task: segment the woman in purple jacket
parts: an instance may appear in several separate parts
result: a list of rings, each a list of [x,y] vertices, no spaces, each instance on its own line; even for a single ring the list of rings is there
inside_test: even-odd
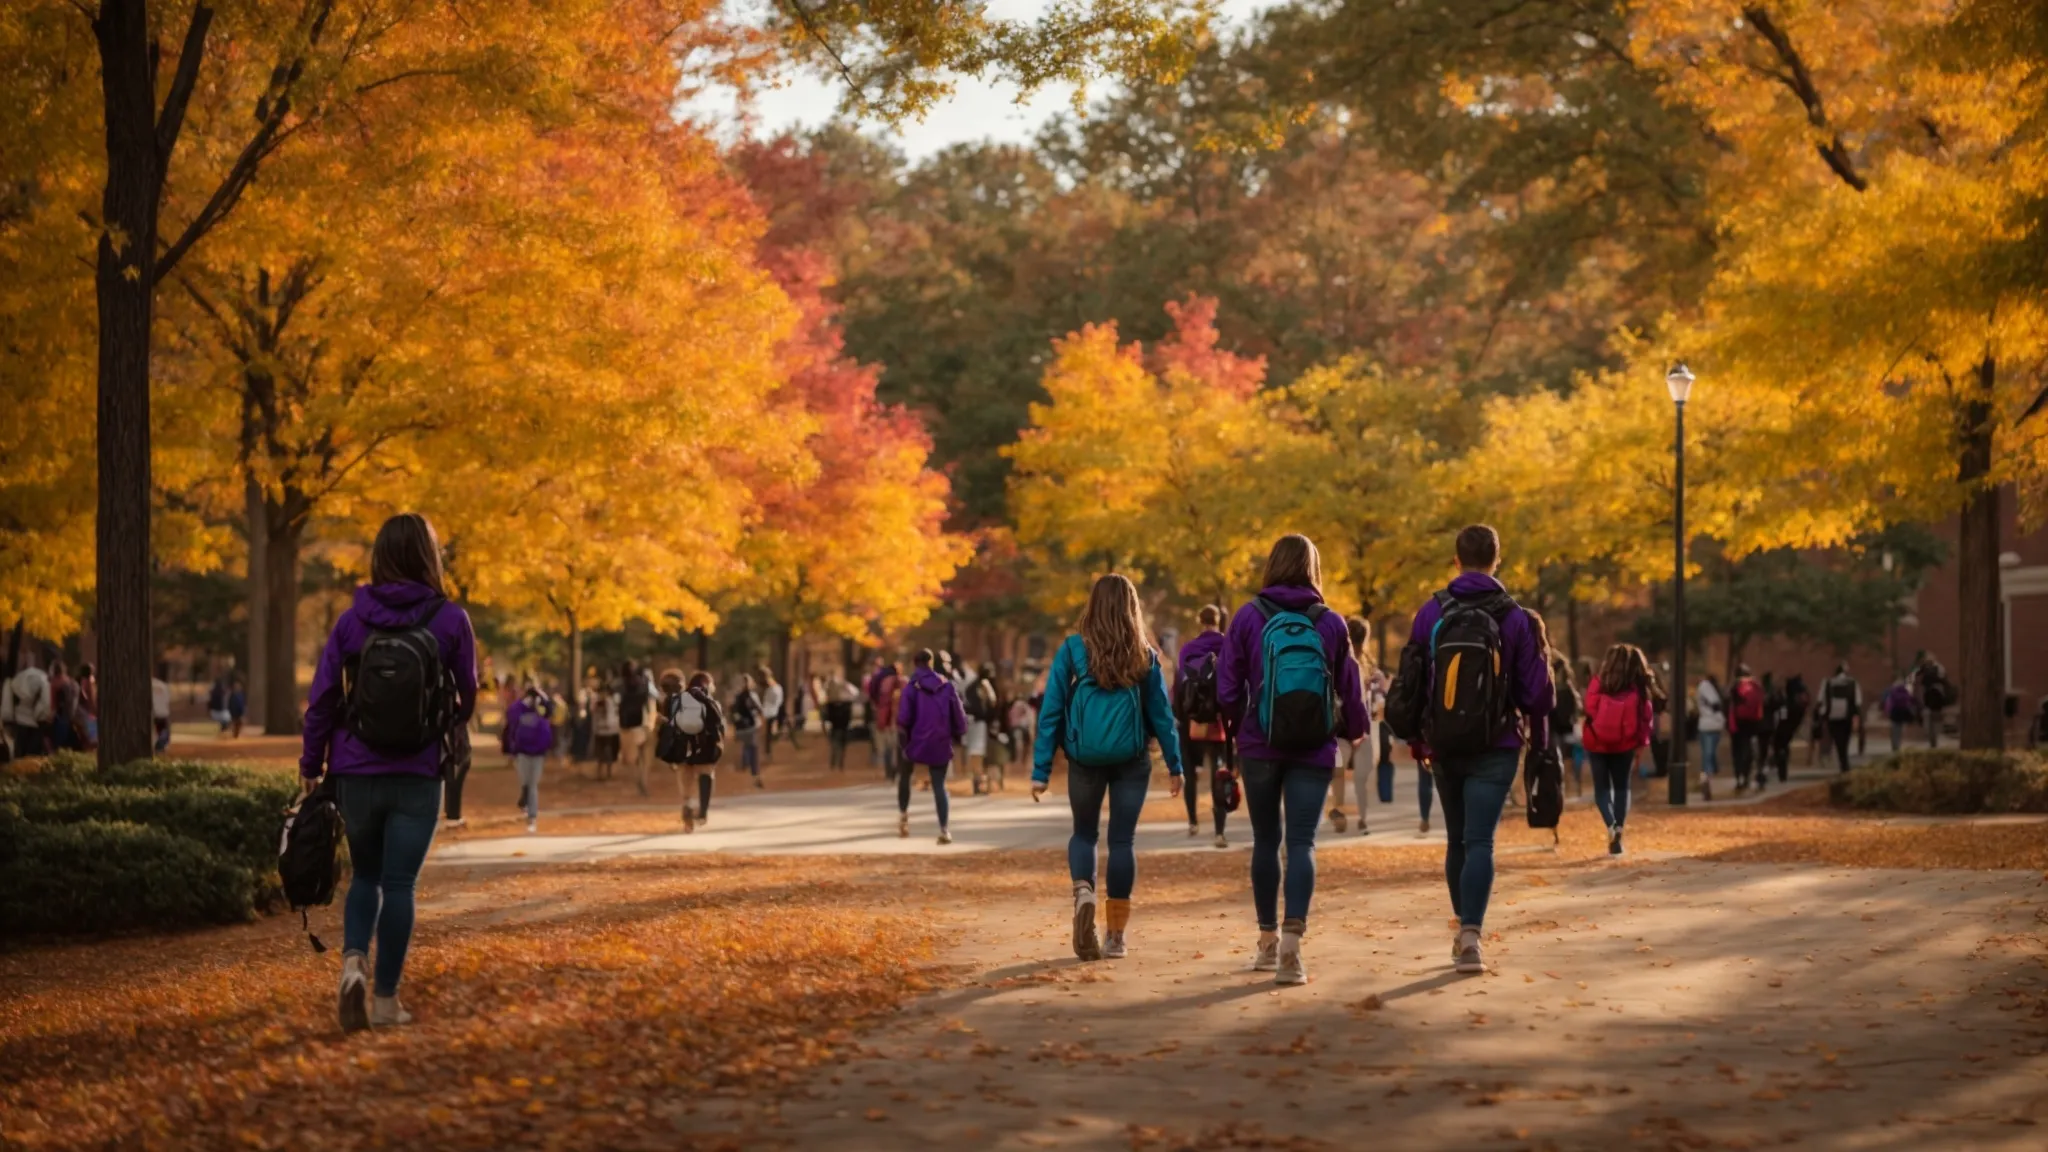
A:
[[[909,801],[915,766],[923,765],[928,771],[939,827],[938,844],[951,844],[946,780],[955,743],[963,738],[969,726],[964,707],[953,680],[934,671],[934,652],[922,649],[915,658],[916,668],[908,684],[901,690],[897,721],[904,764],[896,779],[899,809],[899,837],[909,836]]]
[[[1218,695],[1226,715],[1240,716],[1236,728],[1245,802],[1253,830],[1252,890],[1260,934],[1253,970],[1274,972],[1276,984],[1303,984],[1307,979],[1300,949],[1315,882],[1314,841],[1336,765],[1339,737],[1356,743],[1368,731],[1369,718],[1345,620],[1323,604],[1319,553],[1307,536],[1287,535],[1276,542],[1268,558],[1261,593],[1237,611],[1226,633],[1218,670]],[[1269,633],[1286,622],[1273,620],[1282,613],[1299,614],[1313,621],[1334,698],[1329,733],[1320,743],[1284,751],[1273,746],[1260,715]],[[1279,857],[1284,813],[1287,854],[1284,883],[1285,917],[1279,915],[1282,873]]]
[[[1201,633],[1182,646],[1177,662],[1175,703],[1180,732],[1185,775],[1182,795],[1187,809],[1190,837],[1198,836],[1199,775],[1205,764],[1210,772],[1214,845],[1218,848],[1228,847],[1226,832],[1229,779],[1229,736],[1219,703],[1214,716],[1201,721],[1188,714],[1191,707],[1206,707],[1209,701],[1194,701],[1189,687],[1201,677],[1210,661],[1219,659],[1224,637],[1220,630],[1224,611],[1216,605],[1206,605],[1199,610],[1197,620]]]
[[[345,693],[354,682],[356,665],[370,641],[424,629],[438,655],[451,726],[465,725],[473,712],[477,687],[474,637],[467,613],[445,598],[439,543],[426,518],[409,512],[389,519],[381,528],[372,547],[370,584],[356,588],[352,605],[335,624],[318,663],[305,716],[300,771],[308,794],[324,773],[332,775],[348,839],[354,875],[344,904],[344,948],[339,1000],[343,1030],[408,1023],[412,1017],[398,1004],[397,991],[414,923],[414,885],[432,839],[440,807],[443,737],[434,737],[418,749],[396,752],[374,748],[360,735],[376,722],[356,713]],[[366,988],[366,970],[373,933],[376,939],[375,981]]]

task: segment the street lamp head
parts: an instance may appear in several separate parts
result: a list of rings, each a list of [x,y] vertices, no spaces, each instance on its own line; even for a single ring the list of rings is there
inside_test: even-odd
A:
[[[1682,404],[1686,402],[1695,377],[1681,360],[1668,372],[1666,378],[1667,389],[1675,403]]]

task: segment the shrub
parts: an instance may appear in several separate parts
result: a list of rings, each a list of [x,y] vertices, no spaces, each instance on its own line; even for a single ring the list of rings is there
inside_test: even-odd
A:
[[[114,786],[62,778],[23,786],[0,786],[0,797],[17,807],[22,817],[35,824],[68,824],[88,821],[125,822],[154,827],[196,840],[223,857],[261,873],[274,868],[282,814],[293,800],[296,790],[282,780],[264,780],[242,788],[182,784],[168,787]]]
[[[171,928],[246,919],[275,893],[278,836],[283,815],[298,791],[291,774],[270,769],[180,761],[142,761],[100,770],[89,757],[67,754],[52,757],[33,770],[0,776],[0,939],[30,933],[92,933],[140,928]]]
[[[247,867],[220,857],[198,841],[158,828],[127,822],[90,820],[60,824],[25,823],[18,828],[12,857],[0,865],[0,926],[7,934],[104,932],[143,928],[172,928],[247,920],[254,915],[256,877]]]
[[[2048,813],[2048,761],[2035,754],[1942,750],[1913,750],[1856,769],[1830,782],[1830,802],[1837,806],[1931,815],[1995,813]]]

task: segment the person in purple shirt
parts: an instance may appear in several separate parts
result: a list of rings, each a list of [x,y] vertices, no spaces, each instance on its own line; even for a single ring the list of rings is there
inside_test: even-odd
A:
[[[1550,671],[1548,645],[1529,613],[1511,602],[1498,621],[1510,702],[1523,723],[1507,724],[1491,750],[1470,756],[1437,755],[1418,745],[1417,757],[1432,759],[1447,834],[1446,877],[1453,909],[1460,926],[1454,947],[1458,972],[1484,972],[1479,940],[1494,878],[1494,835],[1515,778],[1525,740],[1538,749],[1548,745],[1548,718],[1555,706],[1555,691]],[[1500,563],[1500,537],[1490,525],[1472,525],[1459,532],[1454,549],[1460,572],[1449,584],[1445,594],[1460,601],[1505,596],[1504,586],[1494,577]],[[1429,643],[1444,608],[1435,595],[1414,613],[1409,642]]]
[[[343,1030],[408,1023],[412,1017],[398,1004],[397,991],[414,923],[414,885],[434,834],[441,801],[443,740],[437,739],[416,751],[390,755],[367,746],[349,727],[343,673],[375,632],[426,626],[438,648],[441,665],[453,687],[452,726],[466,725],[473,711],[477,687],[474,634],[466,612],[446,600],[438,537],[424,516],[408,513],[393,517],[381,527],[371,550],[371,583],[356,589],[352,605],[335,624],[317,665],[304,721],[300,772],[309,795],[323,774],[332,776],[348,839],[353,876],[344,905],[344,948],[339,1001]],[[373,933],[376,938],[374,985],[366,990],[365,972]]]
[[[1253,829],[1251,880],[1260,933],[1254,971],[1274,971],[1276,984],[1302,984],[1307,979],[1300,948],[1315,882],[1314,841],[1334,775],[1339,737],[1356,742],[1370,727],[1359,668],[1352,654],[1346,620],[1323,604],[1319,553],[1307,536],[1287,535],[1276,542],[1269,556],[1259,596],[1237,610],[1225,635],[1218,668],[1218,694],[1224,713],[1235,718],[1245,802]],[[1320,744],[1305,751],[1275,750],[1261,724],[1259,703],[1266,677],[1264,638],[1271,613],[1266,606],[1310,616],[1322,645],[1336,702],[1332,729]],[[1277,907],[1283,885],[1279,857],[1284,809],[1287,856],[1284,881],[1285,915],[1282,920]]]
[[[923,765],[928,771],[939,827],[937,842],[942,845],[952,843],[949,827],[949,801],[945,787],[954,744],[966,734],[968,723],[959,691],[950,679],[934,671],[934,653],[927,648],[916,655],[914,675],[901,691],[897,720],[904,763],[896,778],[899,809],[899,837],[909,836],[909,801],[915,766]]]
[[[1223,612],[1219,606],[1207,605],[1198,610],[1197,622],[1202,632],[1181,647],[1177,661],[1175,702],[1186,774],[1182,794],[1187,808],[1190,837],[1198,836],[1199,774],[1206,763],[1210,773],[1215,847],[1227,847],[1226,829],[1229,750],[1229,733],[1219,706],[1217,716],[1208,721],[1194,719],[1187,711],[1191,703],[1186,689],[1212,659],[1219,661],[1225,637],[1221,631]]]

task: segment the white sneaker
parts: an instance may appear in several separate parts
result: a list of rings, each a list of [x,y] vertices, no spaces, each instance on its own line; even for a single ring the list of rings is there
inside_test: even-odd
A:
[[[1261,939],[1257,945],[1251,971],[1256,972],[1271,972],[1277,970],[1279,941],[1277,937],[1269,941]]]
[[[954,841],[948,829],[942,828],[938,834],[937,841],[938,845],[949,845]]]
[[[1085,962],[1102,959],[1102,949],[1095,929],[1096,897],[1092,887],[1084,885],[1075,889],[1075,905],[1072,924],[1073,948],[1076,956]]]
[[[1467,927],[1460,930],[1456,948],[1456,959],[1455,970],[1462,974],[1483,974],[1486,970],[1481,952],[1480,935],[1477,929]]]
[[[344,1032],[362,1031],[370,1026],[368,1007],[369,994],[365,970],[365,955],[357,952],[346,952],[343,958],[339,989],[339,1020]]]
[[[1120,931],[1107,932],[1102,949],[1102,956],[1107,959],[1120,959],[1127,957],[1127,946],[1124,932]]]
[[[1213,843],[1214,847],[1221,849],[1228,847],[1228,842],[1225,834],[1219,832],[1215,835]]]
[[[537,819],[529,819],[526,830],[530,834],[537,833]]]
[[[1199,836],[1200,832],[1198,824],[1191,822],[1188,827],[1188,836],[1192,838]]]
[[[401,1006],[395,995],[390,997],[376,996],[373,1000],[369,1022],[374,1027],[402,1026],[411,1023],[413,1019],[412,1015]]]
[[[1308,982],[1301,954],[1301,935],[1283,931],[1276,946],[1275,983],[1279,985],[1300,985]]]

